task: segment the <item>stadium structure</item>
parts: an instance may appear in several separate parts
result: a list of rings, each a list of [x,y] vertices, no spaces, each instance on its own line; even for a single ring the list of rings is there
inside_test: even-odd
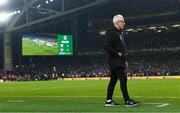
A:
[[[180,112],[179,106],[180,100],[179,94],[180,79],[180,0],[0,0],[0,102],[0,112],[67,112],[97,113],[136,112],[141,113],[148,112],[165,113]],[[127,57],[129,65],[129,69],[127,74],[129,79],[128,86],[131,96],[140,101],[141,105],[135,108],[127,108],[123,106],[122,95],[117,87],[114,93],[115,100],[121,102],[122,106],[118,107],[108,108],[104,107],[104,103],[106,94],[106,89],[109,77],[109,68],[107,64],[106,53],[104,50],[105,36],[108,27],[112,25],[112,17],[117,14],[121,14],[125,17],[126,23],[126,27],[124,31],[125,39],[128,53]]]

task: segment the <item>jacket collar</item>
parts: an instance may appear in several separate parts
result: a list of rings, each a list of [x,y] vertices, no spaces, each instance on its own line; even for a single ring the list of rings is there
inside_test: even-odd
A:
[[[118,32],[118,33],[122,33],[122,30],[117,29],[113,24],[112,30]]]

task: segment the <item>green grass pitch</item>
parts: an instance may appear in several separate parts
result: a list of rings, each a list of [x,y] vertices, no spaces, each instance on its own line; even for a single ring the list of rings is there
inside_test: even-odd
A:
[[[39,45],[31,40],[32,39],[25,38],[27,39],[23,39],[22,46],[22,51],[23,55],[57,55],[58,53],[58,46],[51,47],[44,45]]]
[[[0,112],[70,112],[72,113],[77,112],[104,113],[108,113],[123,112],[121,113],[130,112],[136,112],[140,113],[153,112],[159,113],[159,112],[163,113],[168,112],[170,113],[175,112],[180,112],[180,79],[149,79],[145,80],[128,80],[128,87],[131,98],[138,100],[141,104],[137,107],[127,108],[122,104],[124,104],[118,83],[115,90],[114,95],[115,96],[114,100],[121,103],[121,106],[115,107],[104,107],[106,93],[108,82],[107,80],[93,80],[75,81],[77,80],[71,81],[55,81],[33,82],[10,82],[0,83]]]

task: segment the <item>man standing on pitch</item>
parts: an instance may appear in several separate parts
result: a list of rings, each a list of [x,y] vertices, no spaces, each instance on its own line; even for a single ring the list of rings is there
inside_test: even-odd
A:
[[[110,78],[110,79],[107,92],[107,99],[105,105],[106,106],[117,106],[121,105],[115,102],[114,102],[112,98],[115,86],[119,78],[120,82],[120,85],[123,96],[125,102],[125,106],[127,107],[136,106],[140,103],[137,101],[132,100],[129,96],[127,88],[127,77],[126,73],[128,66],[128,64],[126,60],[126,53],[125,49],[124,38],[122,32],[123,28],[124,30],[125,22],[124,17],[121,15],[115,15],[113,19],[113,27],[107,30],[106,37],[107,38],[106,41],[104,48],[108,53],[108,61],[110,68],[110,73],[111,71]]]

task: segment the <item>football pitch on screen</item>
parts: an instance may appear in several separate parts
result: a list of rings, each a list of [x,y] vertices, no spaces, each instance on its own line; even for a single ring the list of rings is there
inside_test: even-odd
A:
[[[8,82],[0,83],[0,112],[62,112],[66,113],[70,112],[77,113],[120,113],[120,112],[124,113],[128,112],[133,113],[143,113],[147,112],[164,113],[180,112],[180,79],[149,79],[145,80],[128,80],[128,87],[130,96],[134,99],[140,101],[141,104],[137,107],[133,107],[129,108],[125,107],[123,101],[121,91],[120,93],[119,82],[116,86],[114,94],[114,100],[120,103],[122,106],[114,107],[104,107],[106,97],[106,93],[108,82],[108,80],[74,80],[68,81],[64,80],[58,81],[24,82]]]
[[[25,55],[57,55],[58,53],[58,48],[57,44],[56,46],[48,46],[47,44],[43,44],[35,42],[31,39],[27,38],[24,38],[23,41],[22,50],[22,54]]]

